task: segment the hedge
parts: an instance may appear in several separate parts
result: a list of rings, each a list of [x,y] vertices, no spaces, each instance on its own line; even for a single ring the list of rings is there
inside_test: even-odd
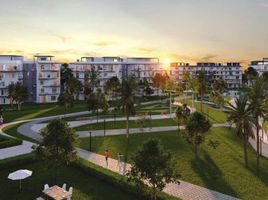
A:
[[[0,161],[0,169],[5,169],[14,167],[18,166],[22,166],[26,164],[30,164],[36,162],[35,155],[32,153],[28,154],[18,156],[5,159],[1,160]]]
[[[14,146],[21,145],[23,141],[20,139],[15,138],[11,138],[3,136],[1,136],[0,139],[0,149],[9,147]]]
[[[128,193],[130,193],[136,196],[137,198],[142,199],[150,199],[149,189],[145,188],[144,192],[139,191],[135,185],[127,180],[127,177],[123,176],[119,174],[103,168],[84,160],[80,159],[79,160],[73,163],[71,165],[80,171],[95,177],[122,190]],[[159,192],[157,199],[160,200],[178,200],[178,198],[173,197],[161,192],[160,194]]]

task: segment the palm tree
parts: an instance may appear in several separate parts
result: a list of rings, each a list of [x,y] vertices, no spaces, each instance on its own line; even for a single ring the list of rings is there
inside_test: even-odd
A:
[[[136,82],[134,77],[132,76],[131,76],[126,79],[123,80],[120,89],[121,95],[120,104],[122,107],[123,112],[126,114],[126,118],[127,118],[126,122],[127,138],[129,138],[129,117],[130,115],[135,113],[135,105],[134,107],[135,102],[135,98]]]
[[[188,86],[188,87],[191,91],[192,89],[192,108],[194,108],[194,98],[196,93],[197,95],[198,91],[198,80],[194,78],[190,80],[189,79]]]
[[[268,95],[267,90],[267,86],[265,82],[262,77],[257,77],[256,79],[251,86],[247,88],[248,96],[249,96],[250,106],[252,108],[253,120],[254,118],[253,122],[255,125],[256,130],[257,150],[257,172],[259,175],[259,169],[260,161],[259,156],[260,158],[260,138],[259,131],[261,127],[260,126],[260,119],[265,117],[265,113],[267,112],[267,107],[266,103]]]
[[[249,105],[248,99],[246,95],[242,95],[235,99],[235,105],[228,103],[231,109],[228,117],[228,121],[233,124],[235,124],[235,131],[238,137],[242,139],[243,139],[244,147],[244,152],[245,166],[248,167],[248,160],[247,151],[248,141],[250,137],[254,139],[254,134],[252,128],[252,123],[251,112],[252,110]]]
[[[206,91],[206,84],[207,84],[205,72],[203,70],[199,72],[197,80],[198,80],[198,86],[197,84],[198,89],[198,93],[200,97],[201,101],[201,112],[203,112],[203,101],[204,95]]]

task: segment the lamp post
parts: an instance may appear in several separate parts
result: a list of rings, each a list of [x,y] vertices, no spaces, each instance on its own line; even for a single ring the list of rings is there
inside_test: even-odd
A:
[[[104,137],[106,134],[106,122],[104,118],[104,125],[103,123],[104,129]]]
[[[92,139],[92,135],[90,130],[89,135],[89,149],[91,152],[91,148],[92,144],[91,146]]]
[[[170,113],[170,117],[172,114],[172,92],[175,92],[175,90],[172,90],[170,89],[165,91],[169,92],[169,94],[170,100],[169,98],[170,104],[170,109],[169,107]]]

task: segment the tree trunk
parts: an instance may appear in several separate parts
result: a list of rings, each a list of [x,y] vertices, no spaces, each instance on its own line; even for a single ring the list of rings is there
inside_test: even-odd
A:
[[[244,131],[243,137],[244,135],[244,153],[245,165],[248,169],[248,163],[247,148],[247,135]]]
[[[127,136],[126,136],[128,140],[129,138],[129,114],[127,110],[127,117],[126,124]]]
[[[258,115],[256,115],[256,120],[255,124],[257,133],[257,139],[256,137],[257,141],[257,173],[259,176],[259,172],[260,158],[259,160],[260,154],[260,145],[259,130]]]
[[[203,94],[201,94],[201,111],[203,114]]]

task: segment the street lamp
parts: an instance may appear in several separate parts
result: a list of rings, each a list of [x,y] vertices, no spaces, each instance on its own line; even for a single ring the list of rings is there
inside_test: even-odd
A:
[[[89,149],[91,152],[91,148],[92,144],[91,146],[92,139],[92,135],[90,130],[89,135]]]
[[[106,122],[105,118],[103,123],[104,129],[104,137],[106,134]]]
[[[170,117],[172,114],[172,92],[175,92],[175,90],[173,90],[169,89],[171,90],[167,90],[165,91],[169,92],[170,100]]]

